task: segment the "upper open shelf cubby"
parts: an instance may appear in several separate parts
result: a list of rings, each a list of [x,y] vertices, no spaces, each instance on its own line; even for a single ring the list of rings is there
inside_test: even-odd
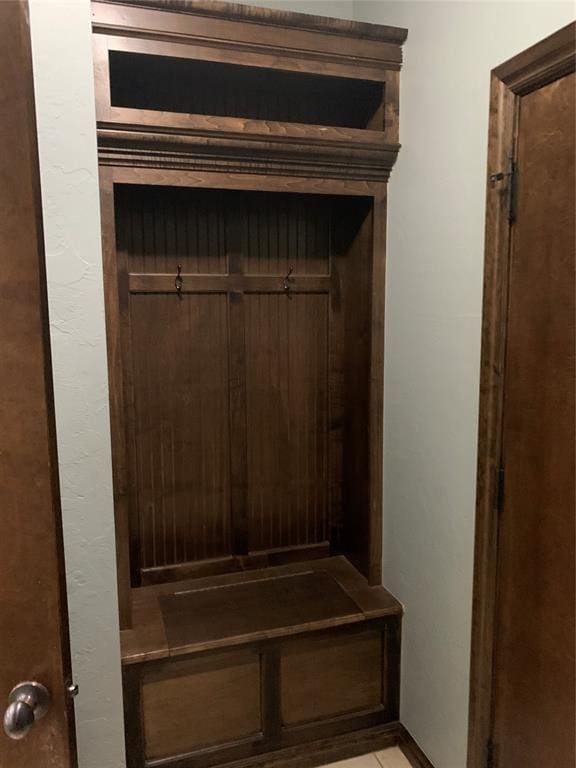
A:
[[[399,76],[406,30],[200,0],[102,0],[92,3],[95,81],[100,164],[183,171],[326,179],[366,183],[387,182],[399,149],[398,116]]]
[[[171,57],[116,51],[109,52],[111,106],[169,112],[220,116],[354,128],[383,129],[381,106],[383,101],[383,83],[348,78],[332,77]]]

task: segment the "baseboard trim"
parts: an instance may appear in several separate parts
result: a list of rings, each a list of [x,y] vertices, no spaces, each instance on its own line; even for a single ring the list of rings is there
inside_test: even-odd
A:
[[[391,723],[340,735],[330,738],[286,748],[260,755],[227,763],[218,768],[315,768],[370,753],[379,751],[399,744],[403,728],[399,722]]]
[[[398,745],[410,764],[414,768],[434,768],[434,766],[405,727],[400,724],[398,730]]]

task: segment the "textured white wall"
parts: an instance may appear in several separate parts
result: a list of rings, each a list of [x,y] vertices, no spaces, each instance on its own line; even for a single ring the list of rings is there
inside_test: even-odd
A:
[[[355,18],[409,28],[401,86],[401,154],[391,177],[389,196],[385,381],[385,474],[384,583],[405,605],[401,714],[403,722],[438,768],[464,768],[467,735],[477,424],[486,157],[490,69],[574,19],[573,3],[539,2],[403,2],[356,2]]]
[[[124,764],[124,747],[117,605],[107,377],[100,235],[99,206],[89,0],[30,0],[36,104],[47,263],[48,291],[59,461],[72,653],[73,675],[81,690],[75,704],[80,768],[121,768]]]

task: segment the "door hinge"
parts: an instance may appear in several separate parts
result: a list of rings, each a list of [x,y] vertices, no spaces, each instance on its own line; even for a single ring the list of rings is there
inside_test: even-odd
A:
[[[508,171],[502,171],[490,174],[489,178],[492,189],[497,183],[506,179],[507,183],[506,191],[507,193],[507,217],[510,224],[514,223],[516,219],[517,205],[517,163],[511,158],[509,164]]]
[[[504,465],[505,464],[501,463],[498,470],[497,477],[497,483],[495,504],[496,512],[499,516],[501,514],[503,509],[505,497],[505,472]]]
[[[495,755],[495,746],[493,740],[489,739],[486,745],[485,756],[485,768],[496,768]]]

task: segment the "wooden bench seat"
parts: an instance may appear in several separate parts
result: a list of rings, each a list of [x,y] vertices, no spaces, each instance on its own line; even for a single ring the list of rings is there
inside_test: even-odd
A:
[[[398,717],[398,690],[401,606],[383,587],[371,587],[344,556],[134,589],[134,628],[122,632],[129,768],[147,765],[192,768],[235,764],[273,752],[280,753],[314,741],[395,723]]]
[[[402,609],[398,601],[381,586],[371,587],[345,557],[334,557],[319,560],[138,588],[133,590],[133,628],[121,632],[123,665],[182,654],[210,650],[355,623],[366,619],[400,614]]]

